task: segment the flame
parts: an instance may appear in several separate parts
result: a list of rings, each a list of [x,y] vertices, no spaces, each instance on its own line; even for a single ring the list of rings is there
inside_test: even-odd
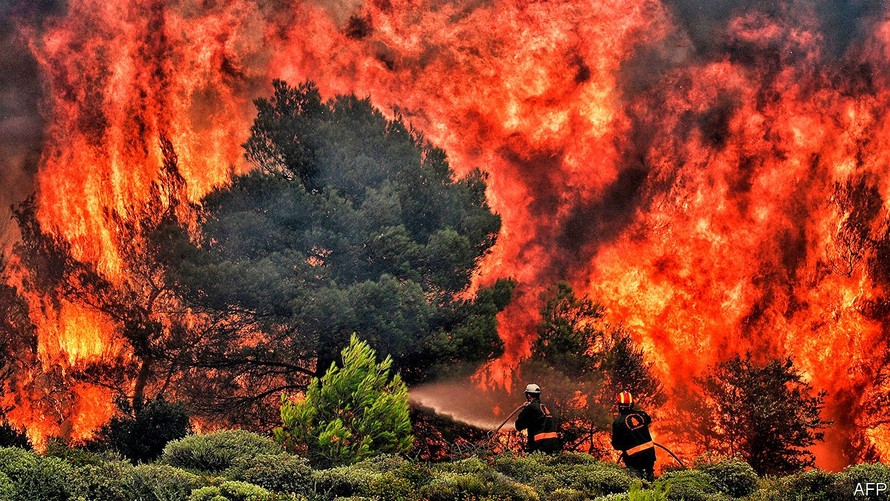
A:
[[[828,417],[843,416],[845,402],[862,407],[881,369],[875,362],[888,353],[886,322],[869,312],[887,301],[886,283],[867,268],[875,250],[861,249],[844,233],[853,211],[833,199],[838,185],[862,179],[875,185],[884,214],[890,206],[890,179],[887,175],[889,22],[877,11],[862,38],[842,59],[825,54],[825,33],[814,6],[791,1],[774,9],[738,9],[715,32],[726,46],[702,50],[670,5],[654,0],[619,0],[612,2],[435,2],[423,0],[232,2],[70,0],[65,14],[22,29],[43,72],[48,113],[47,140],[37,177],[41,227],[69,243],[77,259],[94,264],[112,283],[127,281],[129,264],[118,248],[109,212],[125,218],[147,198],[164,162],[156,146],[163,135],[176,146],[191,202],[246,168],[239,156],[252,116],[251,98],[267,93],[270,79],[315,80],[325,95],[356,93],[399,113],[447,152],[458,175],[478,166],[488,174],[488,200],[504,221],[498,243],[479,265],[474,287],[508,275],[520,282],[519,298],[498,318],[507,353],[478,374],[483,385],[509,387],[517,362],[528,355],[538,317],[539,293],[560,278],[606,304],[610,320],[634,331],[668,386],[682,385],[714,363],[745,350],[791,357],[816,387],[830,390]],[[44,370],[122,355],[113,322],[80,305],[29,297]],[[97,388],[77,388],[77,395],[93,393],[96,411],[79,406],[71,425],[82,437],[112,412]],[[19,397],[8,419],[35,428],[52,428]],[[867,432],[881,452],[888,449],[884,427]],[[880,240],[883,221],[875,218],[866,239]],[[837,457],[843,447],[841,437],[823,455]]]

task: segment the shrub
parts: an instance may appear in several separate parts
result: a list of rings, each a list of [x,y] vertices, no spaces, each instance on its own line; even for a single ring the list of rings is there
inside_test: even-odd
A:
[[[546,497],[546,501],[584,501],[590,499],[581,491],[570,489],[561,488],[553,491]]]
[[[201,482],[198,477],[188,472],[166,465],[146,464],[135,466],[123,482],[124,490],[129,499],[141,499],[163,501],[186,501],[193,490],[201,486]]]
[[[80,495],[91,501],[126,501],[130,499],[126,485],[126,480],[133,472],[133,466],[129,463],[122,461],[106,461],[95,464],[87,464],[77,468],[77,474],[80,480]]]
[[[11,482],[14,486],[14,493],[11,497],[12,501],[38,499],[46,501],[59,500],[66,500],[74,496],[78,489],[78,485],[72,467],[64,461],[54,457],[42,458],[30,452],[17,448],[0,448],[0,470]]]
[[[209,486],[197,489],[193,491],[188,499],[191,501],[229,501],[226,497],[222,496],[218,487],[214,486]]]
[[[472,457],[465,459],[437,464],[434,469],[439,472],[470,473],[482,473],[491,469],[488,465],[477,457]]]
[[[539,456],[537,459],[553,466],[562,465],[595,464],[600,464],[604,463],[590,454],[578,452],[565,452],[555,455],[536,454],[532,456]]]
[[[7,500],[13,499],[15,494],[15,486],[10,478],[4,473],[0,473],[0,499]]]
[[[846,467],[843,472],[839,473],[834,476],[834,481],[828,491],[832,495],[837,499],[852,498],[859,488],[862,495],[855,495],[856,499],[868,500],[887,499],[886,493],[879,496],[875,495],[865,496],[864,491],[866,484],[883,483],[890,486],[890,467],[879,463],[872,464],[861,464]]]
[[[532,483],[539,479],[545,475],[550,475],[553,468],[542,461],[546,456],[539,454],[531,454],[527,456],[502,456],[497,458],[494,462],[494,468],[498,471],[524,483]]]
[[[314,378],[303,399],[292,401],[283,396],[280,411],[283,426],[275,430],[275,438],[291,452],[306,452],[314,464],[328,466],[351,464],[380,453],[405,453],[410,451],[413,442],[409,412],[407,388],[398,374],[390,377],[392,361],[390,357],[377,364],[375,351],[353,334],[349,346],[342,351],[342,368],[333,364],[321,379]]]
[[[601,496],[607,494],[627,492],[635,482],[634,478],[624,469],[612,463],[597,462],[593,463],[579,463],[555,468],[553,475],[564,487],[583,491],[589,497]]]
[[[263,501],[272,497],[270,492],[259,486],[244,482],[234,481],[226,481],[221,484],[219,488],[222,494],[233,501]]]
[[[638,483],[633,486],[627,494],[627,501],[664,501],[668,500],[668,492],[667,488],[664,484],[660,485],[656,485],[651,489],[644,490],[641,486],[643,484]]]
[[[696,501],[704,501],[710,496],[717,493],[714,477],[702,471],[696,470],[683,470],[681,471],[672,471],[661,476],[655,483],[656,488],[667,490],[667,497],[671,500]]]
[[[496,470],[521,482],[531,485],[542,495],[550,494],[557,490],[581,491],[587,498],[613,493],[627,492],[635,480],[625,470],[614,464],[599,461],[589,454],[577,453],[565,453],[557,455],[531,454],[524,457],[503,456],[495,460],[494,465]]]
[[[342,466],[325,470],[313,471],[313,478],[316,493],[326,495],[329,497],[342,497],[360,495],[369,491],[374,480],[380,477],[372,472],[352,468],[347,466]]]
[[[742,497],[750,495],[757,489],[759,477],[749,464],[739,459],[731,459],[708,464],[700,465],[696,468],[709,474],[715,479],[715,487],[725,494],[735,497]]]
[[[308,494],[313,488],[312,483],[312,471],[305,460],[284,452],[277,454],[260,454],[250,457],[235,458],[225,473],[226,477],[255,484],[271,491]]]
[[[495,464],[495,469],[513,479],[534,488],[539,494],[544,495],[560,489],[566,489],[573,490],[574,488],[570,486],[566,486],[563,481],[559,480],[554,473],[555,469],[538,463],[532,462],[517,461],[514,462]]]
[[[99,431],[94,439],[87,444],[89,449],[111,449],[136,462],[145,462],[155,460],[162,452],[167,442],[185,437],[190,431],[189,417],[185,409],[181,404],[169,403],[162,396],[156,399],[148,400],[136,409],[125,406],[121,409],[125,415],[113,417],[110,422]]]
[[[516,482],[505,475],[496,471],[477,458],[470,458],[465,460],[437,465],[432,468],[433,475],[431,480],[420,489],[421,499],[433,501],[456,499],[474,499],[481,498],[523,500],[537,500],[541,498],[536,491],[530,487]]]
[[[435,476],[429,484],[424,486],[421,491],[423,499],[431,501],[448,501],[462,499],[473,499],[491,494],[491,489],[479,475],[445,472]]]
[[[831,489],[834,482],[834,474],[818,470],[811,470],[780,478],[768,477],[760,481],[760,488],[750,496],[752,500],[763,501],[783,501],[787,499],[799,499],[811,501],[829,501],[833,499],[830,494]]]
[[[417,499],[416,492],[417,486],[409,480],[399,475],[397,471],[376,471],[370,468],[357,467],[358,465],[336,467],[331,469],[314,472],[313,477],[315,481],[316,493],[332,497],[345,496],[363,496],[383,500]]]
[[[70,447],[63,442],[56,440],[52,440],[48,443],[46,451],[41,455],[44,457],[54,457],[64,461],[73,466],[78,467],[90,465],[100,465],[109,462],[121,461],[125,458],[116,451],[102,451],[98,452],[76,447]]]
[[[251,458],[261,454],[279,454],[283,452],[282,448],[272,440],[244,430],[224,430],[202,435],[191,435],[181,439],[170,442],[164,449],[161,462],[173,466],[185,469],[203,472],[218,473],[232,466],[233,461],[239,458]]]

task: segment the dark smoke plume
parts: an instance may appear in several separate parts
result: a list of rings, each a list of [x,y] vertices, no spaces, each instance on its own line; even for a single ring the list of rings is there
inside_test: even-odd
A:
[[[38,67],[22,35],[21,29],[38,29],[39,20],[65,10],[62,2],[46,0],[32,2],[24,0],[4,0],[0,5],[0,187],[0,240],[4,245],[16,237],[14,227],[11,223],[9,207],[27,197],[34,189],[34,180],[42,148],[44,122],[39,111],[41,92]]]

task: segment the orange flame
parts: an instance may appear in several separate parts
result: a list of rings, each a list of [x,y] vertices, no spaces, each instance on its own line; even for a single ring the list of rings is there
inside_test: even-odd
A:
[[[607,304],[610,319],[632,328],[669,385],[681,384],[716,361],[745,350],[793,357],[815,386],[832,390],[832,407],[875,378],[874,353],[887,353],[885,322],[868,314],[869,306],[886,300],[887,292],[865,266],[871,251],[855,252],[841,234],[851,212],[831,200],[836,186],[855,178],[874,180],[885,213],[890,199],[886,152],[890,21],[876,21],[855,52],[829,65],[814,8],[793,4],[772,15],[756,10],[734,14],[720,33],[735,50],[702,55],[669,7],[655,0],[543,3],[510,1],[441,3],[418,0],[374,0],[364,3],[299,2],[272,6],[245,0],[198,5],[192,2],[71,0],[66,15],[25,31],[47,82],[48,141],[37,177],[41,226],[72,244],[76,258],[96,264],[111,281],[126,280],[128,265],[117,249],[108,211],[125,217],[146,198],[163,162],[155,146],[163,134],[175,144],[192,201],[245,168],[238,159],[252,111],[249,100],[265,91],[271,78],[314,79],[325,94],[356,93],[398,111],[448,152],[458,174],[479,166],[489,174],[489,201],[504,221],[497,245],[479,266],[476,286],[509,275],[521,284],[521,295],[498,320],[508,352],[480,375],[486,385],[508,385],[517,361],[528,354],[537,318],[539,292],[560,278]],[[75,304],[50,305],[31,297],[43,365],[71,364],[116,352],[113,323]],[[37,427],[35,411],[15,410],[8,419]],[[886,429],[868,432],[881,451],[887,451]],[[74,419],[79,430],[100,423],[101,418]],[[837,456],[842,445],[834,442],[827,455]],[[868,231],[878,239],[880,220]],[[109,407],[92,416],[109,416]]]

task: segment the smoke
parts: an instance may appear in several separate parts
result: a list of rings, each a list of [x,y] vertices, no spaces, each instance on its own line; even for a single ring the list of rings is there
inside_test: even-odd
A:
[[[867,28],[883,10],[883,2],[871,0],[830,0],[778,2],[774,0],[717,0],[706,2],[687,0],[663,0],[674,14],[680,27],[686,32],[700,57],[711,58],[726,53],[732,43],[725,36],[728,23],[741,14],[760,13],[791,27],[801,27],[805,22],[798,16],[811,12],[815,15],[815,25],[810,27],[821,34],[826,55],[837,58],[845,54],[849,48],[860,42],[870,32]]]
[[[17,2],[0,4],[0,185],[3,189],[0,193],[0,242],[8,243],[16,237],[17,233],[10,219],[9,207],[21,201],[34,190],[34,178],[38,165],[42,147],[44,122],[39,113],[39,105],[41,97],[37,64],[31,55],[25,40],[21,35],[17,20],[57,11],[61,7],[53,2]]]

